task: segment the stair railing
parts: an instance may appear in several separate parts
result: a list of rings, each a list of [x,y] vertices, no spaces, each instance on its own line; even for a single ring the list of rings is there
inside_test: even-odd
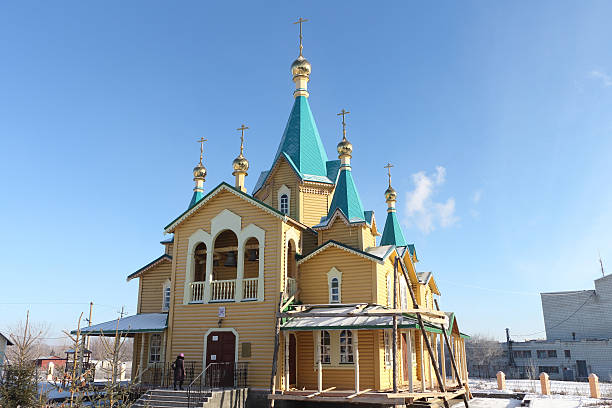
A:
[[[198,374],[188,386],[187,388],[188,404],[188,408],[192,407],[191,403],[192,393],[195,391],[192,391],[197,380],[198,382],[199,379],[198,390],[198,400],[201,400],[202,388],[202,381],[205,377],[205,374],[209,367],[215,363],[209,363],[204,369],[201,373]]]

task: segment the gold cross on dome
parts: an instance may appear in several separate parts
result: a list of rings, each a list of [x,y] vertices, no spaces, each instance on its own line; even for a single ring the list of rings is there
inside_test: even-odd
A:
[[[391,187],[391,173],[390,171],[392,167],[395,167],[392,164],[388,163],[387,164],[387,165],[383,167],[386,168],[388,171],[389,187]]]
[[[241,156],[243,152],[244,136],[244,131],[250,128],[248,127],[243,124],[242,124],[240,128],[236,129],[237,130],[241,131],[241,141],[240,152]]]
[[[208,140],[202,137],[196,142],[200,143],[200,159],[199,163],[202,164],[203,154],[203,144]]]
[[[338,116],[342,116],[343,135],[343,140],[347,139],[346,138],[346,128],[345,115],[350,114],[350,112],[345,110],[343,108],[341,112],[336,115]]]
[[[302,42],[303,37],[302,34],[302,23],[309,21],[300,17],[297,21],[292,24],[299,24],[299,51],[300,49],[299,55],[302,56],[302,51],[303,47]]]

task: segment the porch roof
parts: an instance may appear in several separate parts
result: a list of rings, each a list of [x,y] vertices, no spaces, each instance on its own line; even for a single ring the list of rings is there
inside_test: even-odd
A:
[[[167,327],[167,321],[168,317],[167,313],[147,313],[143,314],[139,314],[90,326],[82,328],[80,331],[82,335],[101,336],[113,336],[118,332],[122,335],[128,335],[138,333],[148,333],[163,332]],[[70,334],[76,334],[77,330],[73,330]]]
[[[369,316],[368,313],[375,312],[383,312],[388,309],[379,305],[369,305],[362,309],[358,308],[358,305],[328,305],[330,306],[312,307],[306,313],[312,312],[319,316],[294,317],[290,318],[281,326],[281,330],[290,331],[307,330],[314,331],[312,330],[369,329],[387,329],[393,327],[393,320],[392,315],[386,316]],[[418,328],[417,318],[405,315],[398,318],[398,327],[403,328]],[[335,315],[343,313],[350,313],[354,316],[346,317],[339,317]],[[330,314],[330,317],[321,317],[320,314]]]

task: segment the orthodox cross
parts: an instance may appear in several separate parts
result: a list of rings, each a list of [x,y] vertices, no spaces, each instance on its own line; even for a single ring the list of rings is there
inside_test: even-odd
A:
[[[391,174],[390,169],[395,166],[389,163],[385,166],[384,166],[388,171],[389,187],[391,187]]]
[[[300,51],[299,55],[302,56],[302,51],[303,47],[302,42],[303,37],[302,34],[302,23],[309,21],[306,19],[302,19],[301,17],[293,24],[299,24],[299,47]]]
[[[199,160],[200,165],[202,164],[203,154],[203,143],[207,141],[207,139],[205,139],[202,137],[196,141],[200,143],[200,162]]]
[[[240,128],[236,129],[240,131],[241,131],[241,138],[240,155],[244,154],[243,153],[244,133],[244,131],[250,128],[248,127],[246,127],[243,123]]]
[[[338,116],[342,116],[343,135],[343,140],[346,140],[346,128],[345,115],[350,113],[349,111],[345,111],[343,108],[341,112],[336,115]]]

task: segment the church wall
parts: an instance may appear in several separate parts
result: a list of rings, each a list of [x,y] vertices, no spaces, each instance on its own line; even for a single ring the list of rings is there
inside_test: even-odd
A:
[[[290,217],[301,222],[299,215],[298,200],[298,184],[299,182],[298,177],[295,172],[286,161],[283,157],[278,165],[276,169],[269,179],[271,186],[270,199],[271,197],[271,206],[279,210],[280,208],[278,200],[278,189],[285,185],[290,189],[290,197],[289,201],[290,205],[289,212]]]
[[[300,300],[306,304],[325,304],[329,302],[329,293],[327,273],[334,267],[342,273],[340,289],[341,293],[341,303],[351,303],[370,302],[374,300],[373,283],[375,269],[372,266],[373,261],[335,247],[330,247],[307,261],[299,265],[299,272]]]
[[[173,250],[174,243],[167,243],[169,244],[164,244],[165,249],[164,253],[170,255],[172,254]]]
[[[318,237],[316,233],[314,233],[310,230],[303,232],[302,237],[302,254],[308,254],[316,249],[318,245]]]
[[[318,378],[316,360],[315,362],[314,331],[302,331],[297,333],[297,365],[298,369],[297,388],[300,389],[303,387],[310,390],[316,390]],[[376,376],[371,374],[376,371],[376,348],[375,343],[376,331],[368,330],[359,330],[358,335],[359,360],[360,374],[360,389],[367,389],[365,388],[377,389]],[[323,366],[323,389],[335,386],[339,390],[353,390],[355,385],[354,380],[355,376],[354,365],[350,364],[347,368],[329,367]]]
[[[364,249],[371,247],[375,247],[376,245],[376,236],[372,234],[372,231],[370,227],[364,226],[363,226],[360,231],[361,237],[360,241],[362,242],[362,245]]]
[[[301,222],[306,225],[311,226],[319,224],[322,217],[326,216],[329,208],[330,199],[326,189],[310,187],[302,187],[299,198],[302,204],[300,206],[302,209],[302,218]]]
[[[150,269],[140,276],[139,292],[139,302],[138,313],[158,313],[162,312],[163,291],[163,285],[171,276],[172,262],[163,262],[158,265]]]
[[[360,245],[359,226],[350,226],[345,223],[344,220],[337,217],[333,222],[330,228],[323,230],[319,230],[319,246],[330,240],[334,240],[356,249],[362,249]]]
[[[269,214],[229,192],[222,191],[195,214],[178,226],[175,235],[176,250],[174,259],[176,271],[173,293],[173,307],[171,323],[171,338],[168,344],[168,360],[180,353],[185,353],[186,360],[203,361],[205,334],[208,329],[219,327],[217,314],[219,306],[226,307],[226,316],[221,325],[222,329],[233,328],[238,332],[238,361],[249,361],[249,385],[256,387],[269,386],[273,350],[275,315],[278,300],[280,265],[281,220]],[[183,293],[185,282],[188,242],[190,236],[200,227],[210,233],[210,220],[226,208],[242,218],[242,228],[252,223],[266,231],[264,261],[265,300],[261,302],[221,303],[183,305]],[[251,357],[241,356],[242,346],[246,342],[251,343]]]

